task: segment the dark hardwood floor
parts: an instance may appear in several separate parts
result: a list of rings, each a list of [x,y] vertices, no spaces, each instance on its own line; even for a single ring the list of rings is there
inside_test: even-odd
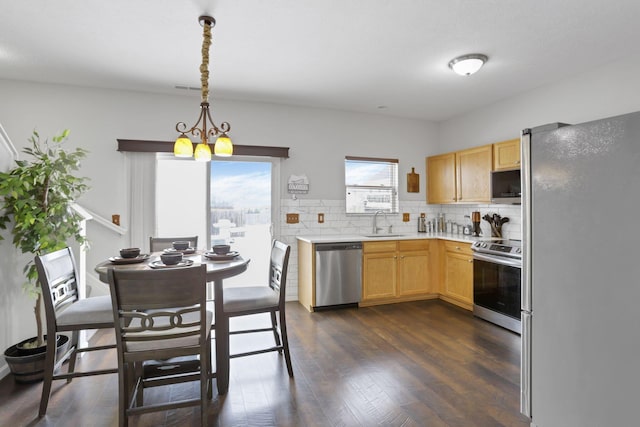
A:
[[[229,393],[225,396],[215,396],[210,408],[209,425],[217,426],[529,426],[529,420],[519,414],[519,372],[520,336],[474,317],[468,312],[440,301],[434,300],[355,309],[347,309],[308,313],[296,302],[287,303],[289,335],[295,378],[289,379],[283,358],[275,352],[232,360]],[[9,375],[0,382],[0,426],[117,426],[117,375],[97,377],[77,378],[71,384],[55,381],[46,418],[36,418],[42,384],[17,385]],[[131,419],[131,426],[194,426],[199,424],[199,408],[188,408],[139,416]],[[165,389],[151,389],[144,395],[150,399],[178,398],[198,395],[197,384],[186,384]],[[232,336],[232,352],[251,347],[258,341],[271,342],[272,336],[264,333],[264,337]],[[86,355],[79,364],[80,368],[90,365],[115,366],[114,353],[104,356]],[[113,333],[101,332],[93,339],[103,342],[113,341]],[[252,323],[261,322],[267,318],[253,318]]]

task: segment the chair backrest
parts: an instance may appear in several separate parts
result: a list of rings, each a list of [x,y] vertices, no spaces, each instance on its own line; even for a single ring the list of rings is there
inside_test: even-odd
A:
[[[56,313],[62,311],[79,299],[76,268],[74,257],[71,249],[67,247],[44,255],[35,256],[35,263],[38,274],[38,281],[41,287],[48,330],[51,326],[55,331],[56,319]]]
[[[198,236],[192,236],[188,237],[150,237],[150,252],[157,252],[172,247],[172,242],[177,241],[190,241],[190,247],[197,248],[198,246]]]
[[[280,241],[274,240],[271,250],[269,276],[269,285],[274,291],[279,292],[279,304],[282,305],[284,303],[286,295],[286,281],[290,251],[290,246]]]
[[[176,355],[176,349],[183,349],[182,355],[197,354],[201,344],[207,339],[206,290],[206,265],[199,265],[194,267],[151,270],[141,270],[109,269],[108,275],[113,306],[116,337],[119,351],[123,351],[125,360],[142,360],[149,357],[144,352],[154,351],[158,359]],[[140,355],[140,359],[136,359],[136,353]]]

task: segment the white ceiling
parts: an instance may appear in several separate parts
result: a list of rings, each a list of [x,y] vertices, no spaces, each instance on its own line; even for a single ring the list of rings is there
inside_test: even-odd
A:
[[[626,55],[640,55],[640,1],[634,0],[169,0],[0,0],[0,78],[175,94],[188,93],[198,99],[200,92],[175,89],[176,84],[199,87],[202,33],[197,16],[210,13],[216,20],[211,51],[211,102],[217,98],[260,101],[322,107],[440,121],[617,60]],[[471,77],[460,77],[449,70],[446,63],[457,55],[482,52],[490,57],[485,67]]]

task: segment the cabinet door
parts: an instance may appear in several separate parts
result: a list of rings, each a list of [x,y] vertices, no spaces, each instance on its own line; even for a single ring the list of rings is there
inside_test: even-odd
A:
[[[456,165],[455,158],[455,152],[436,156],[428,157],[426,161],[427,175],[427,203],[434,204],[456,203],[456,178],[455,169]]]
[[[520,139],[515,139],[506,141],[493,144],[494,162],[494,170],[503,170],[520,168]]]
[[[446,296],[453,298],[469,305],[468,308],[473,304],[473,269],[472,258],[468,254],[447,251],[445,254],[445,263],[444,292]]]
[[[428,251],[414,251],[410,252],[400,252],[398,262],[398,296],[407,296],[432,293],[430,277],[430,259]]]
[[[491,144],[462,151],[456,153],[457,189],[457,201],[466,203],[475,202],[490,202],[491,197],[490,190],[490,172],[492,171],[493,159],[493,148]]]
[[[363,289],[362,298],[363,302],[370,300],[389,298],[393,298],[396,294],[396,273],[397,257],[395,252],[390,253],[365,253],[363,257]]]

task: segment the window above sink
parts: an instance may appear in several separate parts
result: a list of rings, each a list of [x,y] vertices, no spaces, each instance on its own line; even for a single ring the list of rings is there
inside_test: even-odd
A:
[[[376,212],[391,213],[399,213],[398,200],[398,160],[347,156],[345,160],[346,211],[347,214],[372,214]]]

